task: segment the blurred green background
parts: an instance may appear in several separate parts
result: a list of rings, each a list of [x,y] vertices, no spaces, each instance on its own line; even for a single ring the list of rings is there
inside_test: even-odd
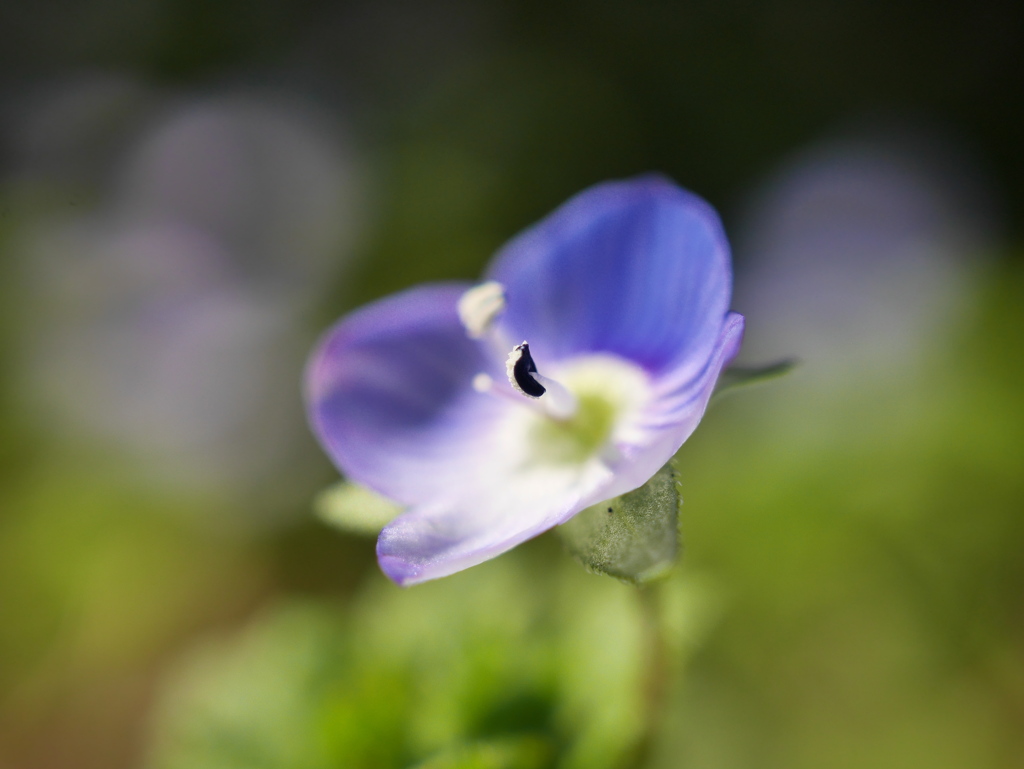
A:
[[[1024,125],[1024,10],[1013,2],[606,2],[55,0],[0,0],[0,670],[0,769],[189,769],[662,767],[666,768],[1024,767]],[[795,354],[804,362],[790,377],[722,399],[680,453],[685,554],[669,580],[644,592],[583,571],[550,533],[470,572],[403,591],[378,573],[371,539],[334,531],[313,516],[312,498],[338,476],[307,434],[299,390],[304,359],[320,330],[351,307],[420,281],[476,277],[499,244],[590,183],[655,170],[704,196],[721,211],[736,251],[736,309],[748,316],[747,364]]]

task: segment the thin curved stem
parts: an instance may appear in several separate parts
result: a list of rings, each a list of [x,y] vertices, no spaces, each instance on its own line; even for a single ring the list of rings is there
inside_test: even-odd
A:
[[[639,587],[637,594],[641,609],[645,643],[645,672],[643,685],[644,733],[625,765],[634,769],[641,769],[649,763],[658,736],[661,730],[671,686],[673,665],[670,646],[665,634],[665,626],[662,615],[661,580]]]

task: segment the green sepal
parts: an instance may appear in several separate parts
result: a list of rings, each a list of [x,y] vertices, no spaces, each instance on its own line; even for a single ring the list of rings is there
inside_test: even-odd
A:
[[[314,511],[322,521],[350,533],[375,537],[385,525],[402,512],[403,508],[391,500],[367,488],[348,481],[342,480],[321,491],[313,500]]]
[[[763,382],[783,376],[792,371],[797,366],[798,362],[794,357],[761,366],[752,367],[742,366],[731,366],[720,375],[712,396],[713,401],[719,399],[723,395],[739,388]]]
[[[642,584],[665,574],[675,562],[679,549],[679,513],[682,500],[673,463],[669,462],[642,486],[635,490],[585,509],[557,529],[567,549],[580,563],[593,572],[615,577],[636,584]]]

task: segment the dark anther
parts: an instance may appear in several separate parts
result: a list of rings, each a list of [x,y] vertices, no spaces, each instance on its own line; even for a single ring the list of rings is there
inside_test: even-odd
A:
[[[524,394],[533,397],[538,398],[546,392],[546,388],[530,375],[537,372],[537,367],[531,356],[528,343],[524,343],[513,348],[520,354],[513,366],[513,375],[515,383]]]

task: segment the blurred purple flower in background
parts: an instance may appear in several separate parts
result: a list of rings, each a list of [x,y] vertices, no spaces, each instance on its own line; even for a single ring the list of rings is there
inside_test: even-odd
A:
[[[24,385],[42,416],[64,435],[77,433],[92,443],[98,436],[114,451],[125,452],[145,478],[159,487],[245,497],[245,525],[297,508],[304,495],[303,468],[312,466],[293,383],[308,341],[307,318],[346,262],[355,227],[358,186],[349,149],[328,120],[292,100],[254,92],[231,92],[199,98],[161,95],[115,77],[79,81],[38,96],[25,118],[23,179],[89,203],[50,209],[26,226],[19,241],[23,277],[36,319],[24,340]],[[274,497],[258,489],[271,477]],[[28,130],[39,122],[51,127],[47,133]]]
[[[982,273],[996,238],[984,179],[958,148],[920,129],[907,135],[882,131],[825,141],[792,157],[758,189],[736,239],[736,253],[745,257],[736,282],[736,305],[755,323],[745,345],[745,353],[765,360],[795,354],[802,362],[796,382],[805,381],[834,402],[837,387],[862,388],[867,379],[904,377],[935,344],[942,345],[962,314],[977,276]],[[806,392],[795,383],[775,391],[775,397],[794,396],[806,406]]]
[[[377,557],[384,572],[400,585],[441,577],[487,560],[566,520],[588,506],[641,486],[672,457],[700,421],[721,369],[738,353],[744,318],[729,311],[732,279],[729,248],[717,215],[704,201],[660,178],[649,177],[591,187],[506,245],[497,255],[482,285],[446,284],[417,287],[360,309],[331,328],[310,360],[306,385],[309,415],[316,434],[336,465],[352,479],[409,508],[381,531]]]

